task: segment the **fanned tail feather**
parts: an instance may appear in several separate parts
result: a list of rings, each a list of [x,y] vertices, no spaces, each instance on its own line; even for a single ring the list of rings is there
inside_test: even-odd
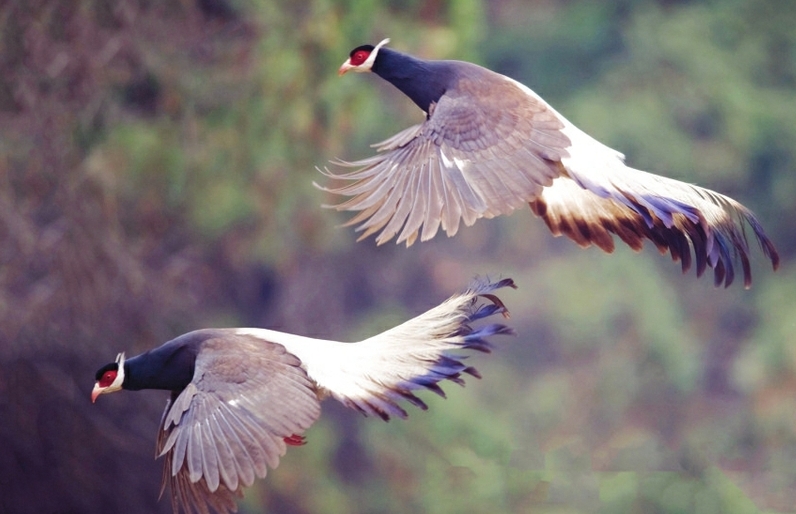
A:
[[[393,415],[404,419],[408,413],[398,404],[402,399],[424,410],[428,405],[415,395],[416,391],[426,389],[444,398],[446,396],[439,384],[446,379],[464,386],[463,373],[480,379],[479,371],[463,362],[466,356],[458,354],[457,350],[470,350],[489,353],[493,347],[488,338],[495,335],[514,334],[512,329],[502,324],[494,323],[475,328],[470,324],[496,314],[508,315],[508,311],[502,301],[491,292],[504,287],[516,287],[510,278],[494,283],[482,282],[460,295],[454,296],[442,304],[401,325],[360,343],[348,345],[351,351],[350,359],[361,362],[361,369],[369,370],[338,388],[327,386],[331,395],[346,405],[368,415],[374,415],[388,421]],[[483,298],[487,303],[478,302]]]
[[[543,219],[554,236],[566,235],[582,247],[595,245],[610,254],[614,249],[612,233],[637,252],[642,248],[644,240],[650,240],[662,254],[669,252],[673,261],[680,261],[683,272],[687,272],[695,264],[696,275],[701,277],[708,267],[713,269],[715,286],[729,287],[736,277],[736,263],[740,263],[745,288],[751,287],[752,278],[746,230],[747,226],[751,228],[764,254],[771,262],[774,269],[778,269],[779,257],[774,246],[751,211],[732,199],[709,190],[684,184],[673,187],[670,180],[655,176],[655,181],[664,187],[669,186],[669,193],[682,195],[692,200],[696,205],[671,197],[663,197],[651,192],[631,194],[625,191],[588,191],[575,181],[564,178],[557,179],[541,197],[529,203],[533,212]]]

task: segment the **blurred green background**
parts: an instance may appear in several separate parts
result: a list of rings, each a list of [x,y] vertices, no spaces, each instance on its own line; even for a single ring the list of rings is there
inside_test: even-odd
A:
[[[502,293],[519,337],[498,339],[495,353],[472,357],[485,379],[446,387],[448,400],[425,395],[430,411],[413,410],[408,420],[384,423],[328,402],[305,447],[290,449],[279,467],[247,491],[241,513],[512,512],[573,513],[729,513],[796,512],[796,271],[792,264],[796,210],[796,4],[791,0],[552,0],[372,1],[290,0],[13,0],[0,3],[0,513],[167,513],[168,501],[157,502],[161,465],[153,460],[155,435],[165,392],[123,393],[89,404],[94,371],[123,350],[133,355],[197,327],[258,326],[331,339],[359,340],[431,307],[480,275],[513,277],[521,289]],[[781,270],[774,275],[758,251],[753,261],[754,287],[715,289],[709,276],[698,281],[649,248],[638,255],[622,247],[610,256],[552,237],[528,209],[411,247],[355,242],[354,231],[338,227],[347,217],[319,207],[334,200],[311,186],[324,178],[314,169],[332,158],[355,159],[371,155],[370,145],[423,118],[408,99],[376,76],[335,74],[351,48],[385,38],[396,48],[426,57],[471,60],[518,79],[538,92],[583,130],[626,154],[631,165],[715,189],[738,199],[756,212],[784,257]]]

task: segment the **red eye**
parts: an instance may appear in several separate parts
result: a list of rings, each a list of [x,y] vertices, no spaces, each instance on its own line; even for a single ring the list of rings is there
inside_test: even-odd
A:
[[[113,383],[117,376],[117,371],[110,370],[105,372],[99,381],[99,387],[108,387]]]
[[[358,66],[365,62],[369,56],[370,52],[363,50],[358,50],[350,57],[350,61],[351,65]]]

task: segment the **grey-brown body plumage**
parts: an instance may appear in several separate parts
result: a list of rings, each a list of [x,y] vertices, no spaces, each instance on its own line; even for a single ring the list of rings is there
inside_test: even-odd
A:
[[[246,335],[240,335],[231,330],[201,330],[187,334],[193,339],[185,343],[198,346],[193,380],[181,391],[173,392],[162,417],[156,448],[157,457],[164,457],[164,486],[170,482],[174,512],[181,504],[187,511],[208,512],[207,505],[219,512],[236,510],[235,500],[243,487],[251,486],[256,477],[265,477],[268,468],[275,468],[287,449],[285,439],[304,432],[320,416],[320,404],[315,385],[302,368],[300,359],[286,351],[284,346]]]
[[[478,371],[463,362],[462,350],[490,352],[489,336],[513,332],[505,325],[493,323],[475,327],[472,323],[492,315],[508,313],[493,291],[514,284],[509,278],[494,283],[482,282],[405,323],[357,343],[323,340],[260,328],[205,329],[184,334],[152,350],[125,361],[124,354],[98,370],[92,400],[105,393],[121,390],[159,389],[172,391],[158,430],[156,456],[164,458],[163,487],[169,486],[174,511],[227,514],[236,511],[236,500],[245,488],[277,466],[288,445],[304,444],[302,435],[320,415],[320,401],[329,396],[360,412],[386,419],[408,416],[401,404],[407,402],[424,410],[428,406],[415,393],[423,389],[445,396],[438,383],[447,380],[464,385],[464,375],[479,377]]]
[[[405,93],[426,113],[426,120],[376,145],[378,155],[355,162],[335,161],[337,165],[358,169],[342,175],[325,170],[326,176],[351,184],[321,188],[334,194],[352,197],[333,208],[358,212],[347,224],[357,224],[363,238],[376,233],[378,245],[395,238],[408,245],[433,238],[440,228],[450,236],[456,234],[462,221],[469,226],[479,218],[499,216],[528,205],[556,235],[566,235],[582,246],[595,245],[610,253],[614,249],[613,234],[637,251],[646,239],[652,241],[662,253],[667,251],[687,269],[691,268],[693,251],[698,276],[711,266],[716,284],[731,285],[735,276],[735,262],[740,260],[745,287],[751,285],[751,268],[745,230],[749,226],[775,269],[780,258],[752,212],[734,200],[706,189],[625,166],[623,155],[586,135],[523,84],[474,64],[457,61],[426,61],[380,46],[358,47],[361,52],[372,52],[367,61],[354,63],[356,49],[340,71],[373,71]]]

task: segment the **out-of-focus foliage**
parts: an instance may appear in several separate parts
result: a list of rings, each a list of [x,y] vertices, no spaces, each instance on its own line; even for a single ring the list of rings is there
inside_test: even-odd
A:
[[[397,2],[311,0],[304,2],[43,0],[0,5],[0,447],[0,512],[169,512],[168,502],[156,503],[161,470],[151,458],[162,393],[117,394],[88,404],[94,370],[123,349],[133,355],[190,329],[209,326],[255,325],[334,339],[361,339],[429,307],[480,274],[512,276],[521,288],[504,295],[519,337],[499,343],[493,355],[472,357],[485,379],[446,387],[448,399],[427,398],[430,408],[385,425],[328,402],[305,447],[290,449],[279,467],[247,492],[242,512],[510,512],[701,513],[792,512],[796,503],[796,280],[792,266],[796,187],[796,6],[788,0],[461,1]],[[529,211],[479,223],[456,236],[406,248],[359,243],[338,214],[319,208],[328,199],[311,184],[324,178],[313,169],[334,157],[353,159],[370,154],[368,146],[423,118],[411,102],[377,77],[335,73],[351,48],[388,37],[393,47],[429,57],[472,60],[522,80],[588,133],[627,154],[629,164],[727,192],[757,212],[785,259],[777,275],[756,260],[754,289],[713,290],[709,278],[695,280],[649,250],[637,255],[621,247],[611,256],[553,239]]]

